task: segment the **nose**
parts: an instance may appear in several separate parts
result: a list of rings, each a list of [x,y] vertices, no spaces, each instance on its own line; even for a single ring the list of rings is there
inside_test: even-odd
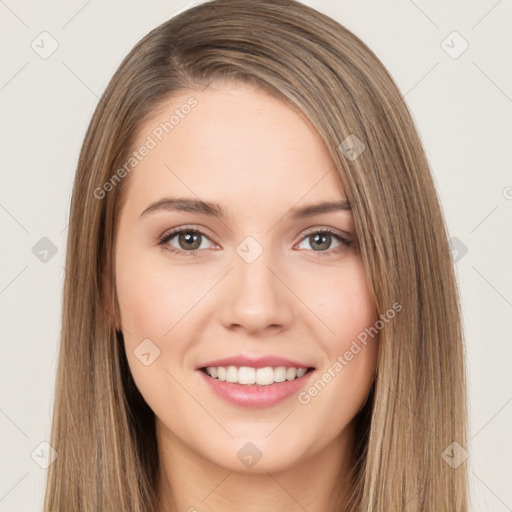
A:
[[[222,300],[221,322],[227,329],[243,331],[252,335],[285,330],[290,326],[293,319],[293,294],[285,284],[287,280],[279,270],[280,266],[270,258],[270,251],[264,251],[256,260],[249,263],[237,254],[233,256],[234,268],[230,273],[230,284],[224,290],[225,296]]]

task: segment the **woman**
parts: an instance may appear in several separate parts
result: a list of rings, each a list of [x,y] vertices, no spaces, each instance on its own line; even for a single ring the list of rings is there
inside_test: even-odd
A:
[[[61,340],[51,441],[59,456],[49,470],[45,507],[47,511],[301,510],[330,511],[467,511],[467,470],[461,456],[466,445],[466,395],[459,307],[443,218],[422,146],[409,112],[386,69],[366,45],[335,21],[295,1],[214,0],[194,7],[156,28],[134,47],[116,72],[101,99],[88,130],[78,164],[71,206]]]

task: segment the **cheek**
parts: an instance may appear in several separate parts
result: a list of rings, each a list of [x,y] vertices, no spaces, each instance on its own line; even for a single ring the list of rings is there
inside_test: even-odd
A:
[[[172,319],[169,314],[173,310],[168,307],[168,303],[173,301],[166,288],[161,282],[155,282],[155,276],[143,270],[142,266],[134,266],[133,268],[125,267],[117,276],[117,291],[123,329],[129,336],[149,338],[157,338],[170,328]]]
[[[317,305],[318,315],[328,329],[327,334],[321,338],[325,341],[327,352],[332,352],[329,348],[343,349],[345,345],[360,334],[366,328],[374,323],[377,319],[375,309],[370,295],[362,265],[358,260],[341,272],[333,274],[318,282],[310,295],[311,303]]]
[[[133,253],[128,257],[121,257],[117,258],[116,284],[122,324],[126,331],[140,336],[158,339],[167,338],[167,333],[171,330],[191,311],[208,289],[208,280],[201,272],[185,271],[182,267],[169,265],[165,258],[160,257],[156,258],[147,252],[139,255]]]
[[[125,257],[121,253],[116,262],[116,284],[126,353],[131,372],[137,386],[150,405],[157,411],[162,403],[169,403],[183,392],[172,376],[181,374],[180,381],[189,377],[191,363],[189,353],[196,340],[200,339],[204,327],[200,313],[208,302],[208,293],[216,277],[176,264],[172,265],[157,251],[139,251],[135,248]],[[150,365],[146,366],[142,357],[149,352]]]
[[[331,421],[336,417],[332,428],[338,428],[354,415],[364,403],[373,379],[377,362],[378,348],[378,334],[368,335],[369,330],[374,327],[377,317],[368,287],[362,265],[359,261],[344,272],[340,272],[324,283],[324,293],[320,293],[319,287],[315,287],[315,294],[310,294],[311,304],[318,305],[318,314],[327,328],[318,323],[325,335],[317,337],[326,357],[319,372],[318,379],[303,397],[302,404],[314,403],[323,410],[332,412]]]
[[[186,400],[181,388],[173,378],[181,372],[181,364],[185,356],[191,336],[191,329],[187,321],[192,317],[187,315],[198,301],[205,284],[196,277],[197,273],[185,272],[179,267],[171,268],[161,256],[158,262],[148,250],[138,252],[135,248],[125,257],[120,255],[116,260],[116,285],[126,352],[131,373],[137,387],[146,401],[154,411],[166,411],[170,403],[176,403],[184,407],[179,398]]]

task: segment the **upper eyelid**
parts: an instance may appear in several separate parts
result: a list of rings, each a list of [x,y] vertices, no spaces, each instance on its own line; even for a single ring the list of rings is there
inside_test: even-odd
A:
[[[326,226],[316,226],[318,227],[308,228],[302,232],[303,237],[304,237],[313,233],[320,232],[329,232],[333,234],[335,234],[342,237],[343,238],[347,237],[354,238],[352,237],[354,236],[349,233],[339,229]]]

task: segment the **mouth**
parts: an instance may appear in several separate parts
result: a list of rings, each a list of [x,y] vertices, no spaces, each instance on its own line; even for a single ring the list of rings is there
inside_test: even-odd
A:
[[[197,373],[202,379],[210,392],[225,401],[240,408],[263,408],[276,406],[280,403],[291,399],[307,386],[315,372],[313,367],[301,368],[283,366],[274,367],[270,366],[257,368],[253,367],[221,366],[209,366],[197,368]]]

